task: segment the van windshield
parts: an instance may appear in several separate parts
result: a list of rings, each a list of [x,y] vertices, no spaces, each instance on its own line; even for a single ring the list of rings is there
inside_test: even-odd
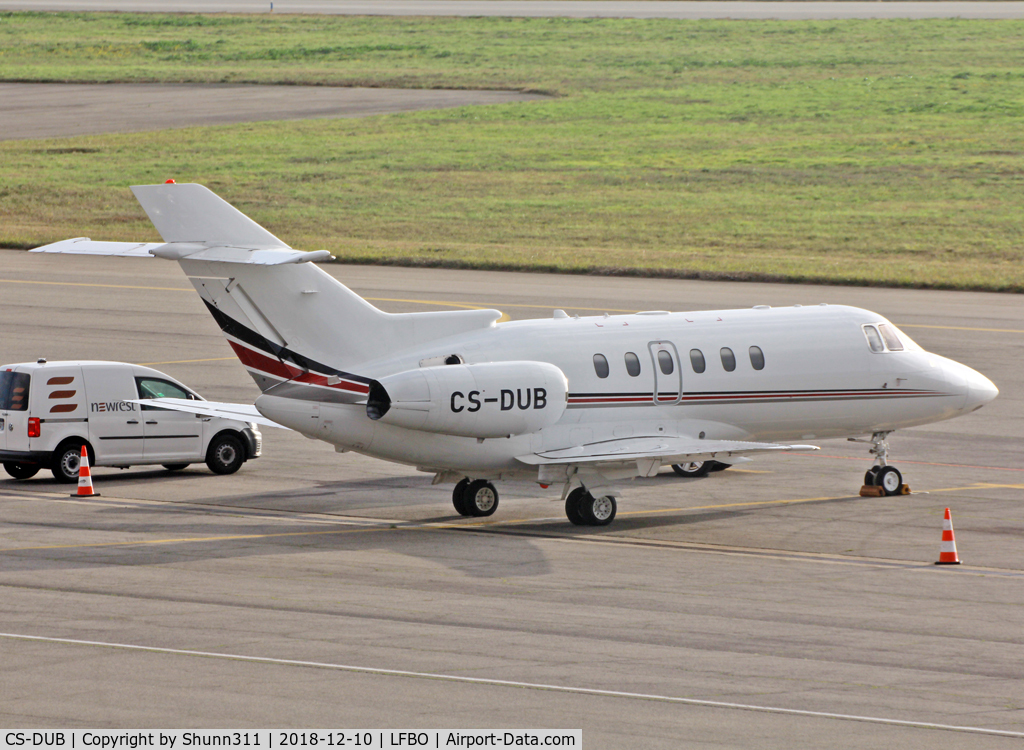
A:
[[[0,410],[23,411],[28,410],[30,378],[30,374],[7,371],[1,371],[0,376]]]

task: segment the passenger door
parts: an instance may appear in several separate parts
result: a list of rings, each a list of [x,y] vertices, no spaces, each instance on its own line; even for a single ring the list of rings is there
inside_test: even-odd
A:
[[[170,410],[148,405],[142,405],[145,439],[144,456],[147,462],[160,463],[194,462],[202,459],[203,431],[202,416],[190,413]],[[171,398],[194,399],[196,395],[167,380],[149,377],[136,377],[138,397],[143,399],[167,397]]]
[[[655,380],[654,387],[654,404],[659,405],[671,405],[680,402],[682,395],[682,384],[678,353],[673,343],[666,341],[655,341],[649,343]]]

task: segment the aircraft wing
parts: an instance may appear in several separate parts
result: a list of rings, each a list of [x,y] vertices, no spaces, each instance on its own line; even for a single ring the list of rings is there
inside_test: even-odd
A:
[[[173,410],[194,413],[202,416],[217,417],[255,423],[263,426],[284,429],[290,429],[263,416],[252,405],[203,401],[163,397],[154,399],[136,399],[132,402]]]
[[[728,458],[766,452],[802,450],[818,450],[818,446],[806,445],[789,445],[769,443],[721,440],[705,440],[682,437],[638,437],[616,439],[570,448],[517,456],[517,460],[530,465],[563,464],[592,464],[629,462],[647,459],[659,459],[661,464],[681,463],[686,461],[715,460],[726,462]]]

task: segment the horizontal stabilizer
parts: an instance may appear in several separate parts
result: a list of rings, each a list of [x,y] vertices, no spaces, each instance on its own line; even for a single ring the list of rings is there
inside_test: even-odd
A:
[[[139,257],[157,257],[173,260],[187,259],[234,263],[241,263],[257,265],[282,265],[333,260],[333,256],[326,250],[305,252],[288,248],[258,249],[235,246],[218,246],[210,247],[202,243],[136,243],[93,241],[88,238],[76,238],[53,243],[29,251],[39,253],[80,254],[104,256]]]
[[[802,450],[818,450],[818,446],[804,445],[789,445],[740,441],[706,440],[682,437],[639,437],[610,440],[564,449],[517,456],[517,460],[529,465],[564,464],[584,464],[630,462],[642,459],[660,459],[663,464],[702,460],[715,460],[724,461],[728,458],[766,452]]]
[[[43,253],[78,254],[113,256],[140,257],[153,257],[150,251],[163,246],[163,243],[112,242],[94,241],[86,237],[80,237],[53,243],[30,250],[30,252]]]
[[[290,429],[265,417],[259,413],[253,405],[190,400],[190,399],[164,398],[132,400],[132,402],[172,410],[198,414],[203,416],[216,417],[255,423],[262,426],[284,429]]]

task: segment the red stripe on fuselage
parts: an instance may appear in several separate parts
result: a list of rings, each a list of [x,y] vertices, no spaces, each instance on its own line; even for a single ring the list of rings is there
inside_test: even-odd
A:
[[[368,385],[343,379],[338,384],[330,384],[326,376],[305,371],[284,362],[276,358],[269,357],[229,339],[229,343],[244,366],[288,380],[304,384],[326,387],[363,394],[367,394],[369,390]]]

